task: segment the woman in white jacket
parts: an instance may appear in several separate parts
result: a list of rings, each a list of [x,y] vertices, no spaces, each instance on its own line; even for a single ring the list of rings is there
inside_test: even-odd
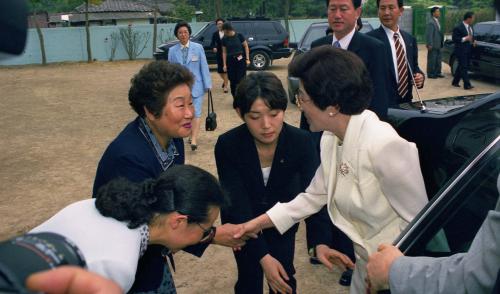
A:
[[[264,214],[246,223],[242,233],[255,233],[264,228],[275,227],[282,233],[289,229],[293,224],[315,213],[326,204],[332,222],[353,241],[356,255],[356,262],[350,293],[364,293],[365,265],[370,254],[376,252],[379,243],[391,243],[427,202],[427,198],[419,164],[418,153],[415,145],[400,137],[390,125],[379,120],[375,113],[367,110],[372,94],[371,80],[363,62],[353,53],[330,46],[323,46],[311,50],[289,65],[289,75],[299,79],[300,83],[297,96],[297,103],[305,115],[310,125],[311,131],[324,131],[320,146],[321,164],[307,190],[288,203],[278,203]],[[317,245],[316,250],[318,259],[325,264],[332,262],[341,265],[347,265],[333,250],[323,245]]]

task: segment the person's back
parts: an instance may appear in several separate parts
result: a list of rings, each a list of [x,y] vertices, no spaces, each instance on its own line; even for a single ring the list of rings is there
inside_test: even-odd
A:
[[[88,199],[71,204],[64,208],[48,220],[31,230],[30,233],[50,232],[59,234],[66,237],[78,247],[85,259],[89,271],[94,272],[119,283],[123,290],[127,291],[132,287],[139,258],[141,240],[141,228],[129,229],[126,223],[122,222],[110,217],[103,217],[95,207],[95,199]]]

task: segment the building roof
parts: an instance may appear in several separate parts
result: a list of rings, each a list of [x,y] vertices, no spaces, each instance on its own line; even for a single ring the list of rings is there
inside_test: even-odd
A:
[[[153,11],[152,7],[143,3],[142,1],[122,0],[106,0],[99,5],[93,5],[89,4],[89,13],[98,13],[119,12],[149,12]],[[85,13],[85,3],[75,8],[76,11],[80,13]]]

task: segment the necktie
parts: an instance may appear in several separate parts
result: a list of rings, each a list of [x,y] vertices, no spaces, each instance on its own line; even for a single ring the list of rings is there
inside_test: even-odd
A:
[[[188,51],[188,47],[184,47],[181,49],[182,53],[183,64],[186,64],[187,63]]]
[[[470,25],[467,27],[468,33],[470,36],[473,36],[473,33]]]
[[[339,48],[341,48],[342,49],[340,44],[338,40],[334,42],[334,47]]]
[[[441,29],[440,26],[439,20],[435,18],[435,21],[437,25],[439,30]]]
[[[405,50],[403,48],[402,44],[399,39],[399,34],[394,32],[394,38],[396,53],[397,64],[398,76],[398,93],[401,97],[405,97],[408,92],[408,66],[406,62],[404,54],[405,54]]]

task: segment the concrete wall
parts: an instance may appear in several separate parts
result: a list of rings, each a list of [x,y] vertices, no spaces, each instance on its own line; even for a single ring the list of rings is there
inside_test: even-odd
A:
[[[86,42],[86,35],[84,27],[60,27],[56,28],[48,28],[42,29],[45,43],[47,62],[83,61],[87,61]],[[100,61],[107,61],[111,59],[112,43],[112,33],[119,34],[119,28],[127,28],[127,25],[119,25],[115,26],[90,26],[92,54],[93,59]],[[10,65],[41,64],[41,56],[39,39],[35,29],[29,29],[26,47],[24,53],[20,56],[4,59],[0,59],[0,65]],[[291,20],[289,25],[290,29],[290,42],[298,42],[311,23],[322,21],[326,21],[326,19],[306,19],[302,20]],[[132,30],[143,33],[149,33],[150,36],[145,48],[137,58],[142,59],[151,59],[153,50],[152,47],[152,39],[153,25],[149,24],[138,25],[134,24]],[[173,35],[173,31],[175,24],[158,24],[158,35],[157,45],[169,40],[176,39]],[[127,60],[128,56],[121,41],[119,41],[116,47],[115,55],[113,60]],[[206,22],[191,23],[193,33],[199,31],[203,26],[207,24]],[[409,21],[411,26],[411,18]],[[284,27],[284,21],[282,23]]]

